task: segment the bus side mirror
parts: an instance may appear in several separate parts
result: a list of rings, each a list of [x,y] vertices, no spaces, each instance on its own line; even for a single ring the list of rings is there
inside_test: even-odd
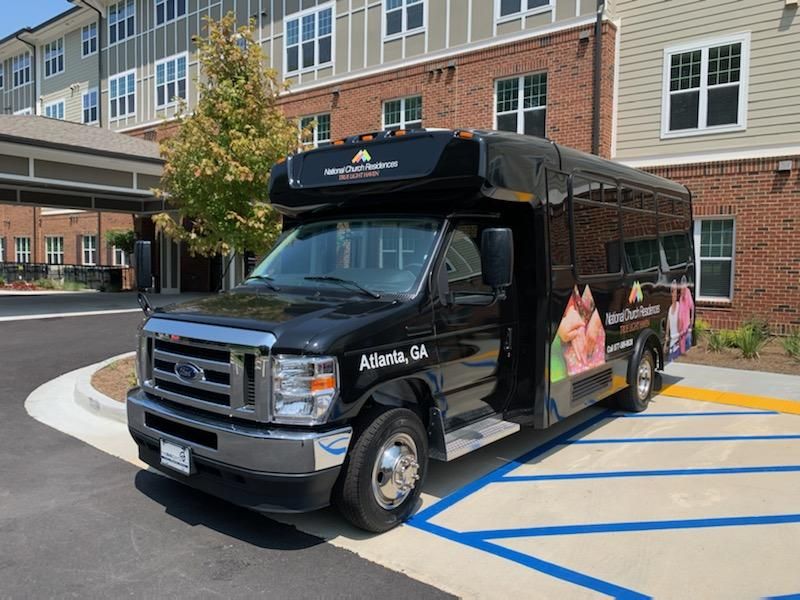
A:
[[[151,241],[136,241],[134,248],[134,264],[137,290],[141,291],[146,290],[152,287],[151,249]]]
[[[483,231],[481,240],[482,270],[483,282],[496,293],[501,293],[512,284],[514,246],[512,231],[508,228],[491,228]]]

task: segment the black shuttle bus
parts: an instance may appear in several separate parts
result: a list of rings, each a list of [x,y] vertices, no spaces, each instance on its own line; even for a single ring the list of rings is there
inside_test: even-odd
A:
[[[309,511],[334,503],[351,523],[373,532],[385,531],[406,519],[414,511],[430,459],[449,461],[528,426],[543,429],[609,396],[623,410],[642,411],[659,381],[657,370],[691,347],[694,315],[690,192],[682,185],[538,138],[491,131],[403,130],[353,136],[326,147],[293,155],[272,170],[270,202],[285,215],[285,231],[271,251],[240,286],[225,294],[154,311],[142,326],[138,350],[139,387],[128,393],[128,420],[142,460],[189,485],[259,511]]]

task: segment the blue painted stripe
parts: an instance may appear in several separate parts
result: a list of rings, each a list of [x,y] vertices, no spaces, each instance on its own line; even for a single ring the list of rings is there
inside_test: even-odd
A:
[[[507,475],[496,482],[508,482],[512,483],[534,481],[565,480],[640,477],[685,476],[712,475],[721,475],[753,473],[800,472],[800,465],[780,465],[776,466],[731,467],[723,468],[702,468],[655,470],[642,470],[572,473],[532,475]]]
[[[750,411],[720,411],[698,412],[684,412],[662,413],[614,413],[612,417],[633,418],[656,418],[679,417],[696,417],[719,416],[750,415],[777,415],[782,413],[775,411],[760,411],[752,410]]]
[[[474,531],[461,534],[470,540],[504,539],[528,537],[557,536],[582,534],[631,532],[661,530],[672,530],[757,525],[783,524],[800,522],[800,514],[787,514],[783,515],[749,516],[677,520],[606,523],[535,527],[527,528]]]
[[[484,540],[467,537],[455,531],[426,522],[420,521],[412,524],[417,528],[450,540],[494,555],[512,561],[550,576],[616,598],[636,600],[645,599],[650,597],[633,590],[610,583],[526,554],[500,546]]]
[[[520,465],[565,443],[574,436],[592,427],[596,424],[608,418],[611,413],[609,409],[596,415],[528,452],[524,455],[505,464],[449,494],[438,502],[414,515],[408,523],[415,524],[432,518],[468,496],[476,492],[492,482],[497,480]]]
[[[651,443],[666,442],[729,441],[777,440],[789,440],[800,439],[800,435],[796,434],[789,435],[742,435],[720,436],[667,437],[651,438],[609,438],[568,440],[562,443],[566,445],[575,444],[605,444],[628,443]]]
[[[767,597],[763,600],[800,600],[800,593],[796,593],[798,594],[793,594]]]

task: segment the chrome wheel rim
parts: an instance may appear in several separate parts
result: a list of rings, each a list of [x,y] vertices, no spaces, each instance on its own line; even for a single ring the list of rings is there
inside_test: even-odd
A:
[[[372,489],[375,499],[379,505],[388,510],[395,508],[404,502],[411,493],[420,477],[417,447],[412,438],[407,433],[395,433],[382,446],[377,456],[372,475]]]
[[[652,383],[652,365],[649,359],[645,355],[642,359],[639,365],[637,373],[637,391],[639,399],[644,400],[649,396]]]

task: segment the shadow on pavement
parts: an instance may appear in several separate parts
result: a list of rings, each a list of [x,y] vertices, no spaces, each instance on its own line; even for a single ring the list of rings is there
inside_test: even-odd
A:
[[[295,527],[277,522],[247,509],[239,507],[189,487],[163,476],[150,471],[141,470],[136,474],[134,483],[137,490],[164,507],[167,513],[192,527],[200,525],[261,548],[279,550],[301,550],[325,543],[322,539],[298,531]]]

